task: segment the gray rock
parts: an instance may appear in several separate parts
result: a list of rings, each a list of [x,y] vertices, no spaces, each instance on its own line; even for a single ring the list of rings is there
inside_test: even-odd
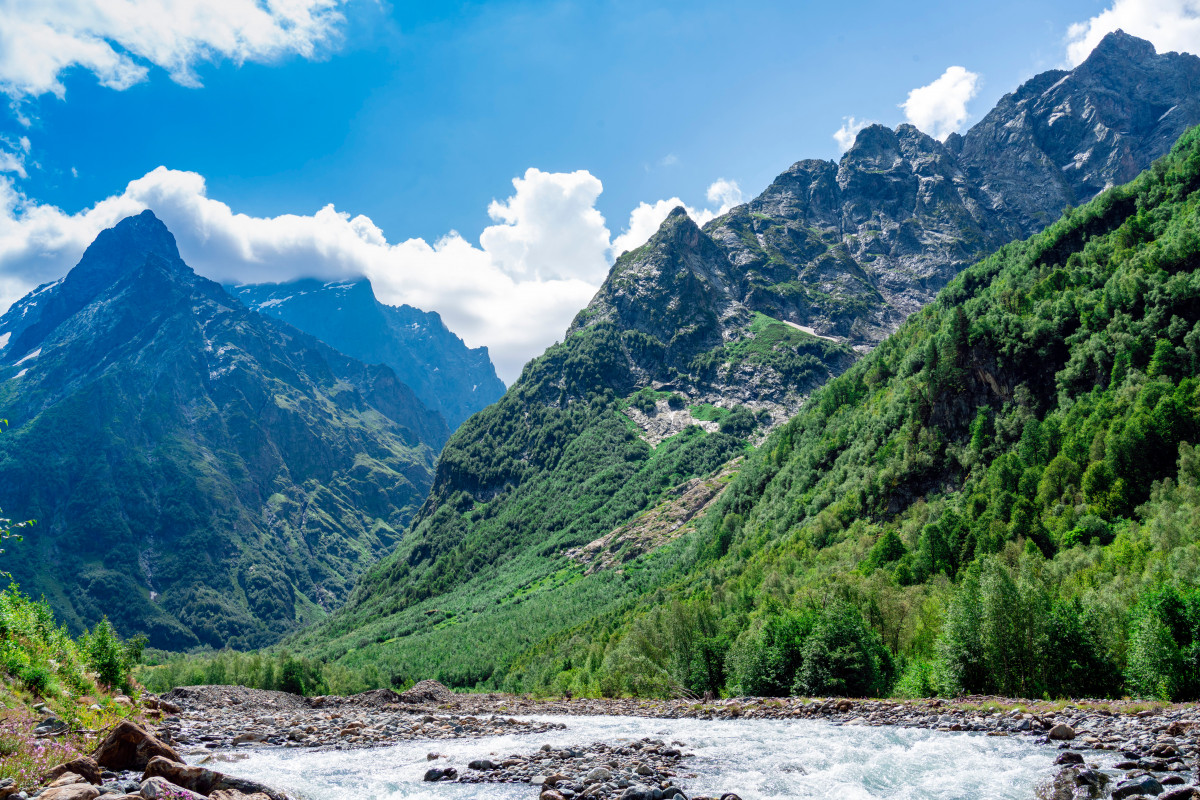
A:
[[[1112,791],[1112,800],[1120,800],[1127,797],[1152,795],[1156,796],[1164,793],[1164,786],[1151,775],[1143,775],[1118,784]]]
[[[426,771],[424,775],[423,780],[427,782],[450,781],[456,779],[458,774],[456,769],[452,767],[444,768],[432,768]]]
[[[585,780],[586,784],[606,782],[612,778],[612,771],[604,767],[596,767],[587,773]]]

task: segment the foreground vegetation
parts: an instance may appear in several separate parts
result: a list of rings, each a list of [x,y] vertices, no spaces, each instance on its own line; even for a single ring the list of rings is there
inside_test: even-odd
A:
[[[18,787],[35,785],[48,768],[90,752],[96,744],[85,732],[99,730],[132,713],[133,706],[115,701],[119,694],[138,696],[137,688],[131,678],[133,666],[139,661],[144,640],[120,641],[107,619],[79,638],[73,638],[55,620],[49,606],[24,596],[14,585],[0,592],[0,780],[12,777]],[[28,735],[37,722],[51,716],[65,722],[68,732],[52,739],[34,740]]]

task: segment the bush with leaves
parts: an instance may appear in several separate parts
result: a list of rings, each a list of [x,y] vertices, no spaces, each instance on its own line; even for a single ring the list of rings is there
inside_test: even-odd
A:
[[[133,669],[140,661],[147,638],[141,634],[123,642],[105,616],[91,631],[83,636],[81,641],[87,660],[88,666],[95,671],[102,683],[127,693],[133,690],[131,678]]]
[[[894,675],[893,659],[878,633],[869,627],[858,610],[844,603],[837,603],[821,611],[811,632],[804,641],[801,653],[801,664],[792,686],[793,693],[811,696],[826,695],[865,697],[882,697],[888,694]]]

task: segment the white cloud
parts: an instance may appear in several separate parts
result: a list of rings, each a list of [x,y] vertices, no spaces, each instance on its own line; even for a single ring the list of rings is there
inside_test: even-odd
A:
[[[912,90],[902,105],[908,122],[933,137],[944,141],[949,134],[959,129],[968,117],[966,105],[977,94],[979,75],[959,66],[951,66],[937,79],[930,84]]]
[[[832,135],[838,144],[841,152],[847,151],[853,144],[859,132],[870,125],[875,124],[875,120],[858,120],[852,116],[847,117],[843,117],[843,125],[836,131]]]
[[[161,167],[128,184],[124,191],[74,215],[28,199],[16,190],[10,179],[0,178],[0,310],[39,284],[59,278],[73,266],[98,232],[125,217],[150,207],[175,234],[183,259],[199,273],[225,283],[280,281],[306,276],[334,279],[362,275],[370,278],[381,300],[440,312],[448,326],[472,346],[487,345],[501,377],[511,383],[525,362],[560,337],[577,311],[589,302],[607,273],[613,248],[603,216],[593,206],[603,187],[589,172],[547,173],[532,169],[513,181],[514,195],[491,204],[489,212],[496,223],[483,230],[476,246],[454,231],[434,243],[415,238],[392,244],[369,218],[338,212],[331,204],[312,214],[264,218],[235,213],[226,203],[208,197],[203,176]],[[618,239],[647,238],[679,200],[640,206],[631,217],[631,230]],[[720,179],[709,188],[708,197],[720,210],[690,211],[703,222],[742,199],[736,183]]]
[[[197,64],[227,59],[239,64],[248,61],[270,61],[292,53],[309,59],[335,40],[343,18],[338,9],[343,0],[189,0],[4,0],[0,5],[0,90],[15,100],[51,93],[61,98],[66,92],[61,80],[65,71],[77,67],[93,72],[101,84],[120,91],[146,79],[150,65],[164,68],[176,82],[190,86],[200,85],[194,70]]]
[[[593,205],[602,191],[602,183],[585,170],[568,173],[546,173],[530,167],[523,178],[513,178],[515,194],[503,202],[493,201],[488,208],[489,216],[499,224],[486,228],[479,239],[483,249],[490,253],[497,268],[511,277],[547,280],[577,277],[599,284],[607,273],[609,264],[605,256],[609,245],[609,233],[603,217]]]
[[[22,154],[0,149],[0,173],[14,173],[23,178],[27,178],[27,172],[25,166],[24,158]]]
[[[710,204],[715,205],[715,209],[698,209],[688,206],[678,197],[658,201],[652,204],[642,202],[631,212],[627,228],[612,241],[611,251],[614,257],[642,245],[655,233],[672,210],[681,205],[697,224],[702,226],[712,219],[723,214],[742,201],[742,193],[736,181],[721,178],[711,184],[707,191],[707,198]]]
[[[1151,41],[1159,52],[1174,51],[1200,53],[1200,0],[1114,0],[1111,7],[1085,22],[1076,23],[1069,28],[1067,38],[1067,54],[1069,65],[1074,66],[1085,60],[1094,48],[1107,33],[1120,29],[1130,34]]]

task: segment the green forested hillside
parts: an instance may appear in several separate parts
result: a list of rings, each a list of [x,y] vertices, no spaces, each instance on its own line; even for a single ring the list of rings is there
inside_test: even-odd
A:
[[[1200,432],[1200,134],[1194,131],[1131,185],[1110,190],[1027,241],[1013,243],[966,271],[881,346],[814,394],[801,413],[754,450],[721,498],[678,537],[609,569],[592,570],[561,555],[656,501],[673,482],[710,470],[743,449],[737,438],[693,429],[651,449],[621,416],[622,405],[641,402],[616,329],[604,323],[584,328],[529,367],[513,393],[463,427],[443,456],[433,498],[397,555],[360,586],[347,612],[296,640],[299,647],[350,666],[375,663],[397,680],[434,675],[458,685],[589,693],[909,693],[983,691],[1015,694],[1195,696],[1200,688],[1200,504],[1200,459],[1190,446]]]
[[[1027,241],[1011,244],[963,273],[880,347],[815,394],[800,415],[768,437],[699,526],[693,567],[621,616],[604,618],[529,651],[508,676],[511,686],[646,692],[848,693],[989,691],[1023,695],[1139,694],[1195,698],[1200,685],[1200,455],[1192,447],[1200,428],[1200,135],[1195,129],[1132,184],[1110,190]]]
[[[1200,688],[1200,456],[1192,447],[1200,431],[1200,133],[1193,131],[1134,183],[1107,192],[1027,241],[1013,243],[963,273],[884,344],[814,394],[801,413],[752,452],[725,493],[677,538],[601,570],[590,569],[561,555],[661,497],[672,482],[707,471],[744,448],[734,437],[692,430],[652,449],[619,416],[623,404],[642,402],[623,366],[619,334],[603,324],[583,329],[528,368],[515,392],[465,426],[438,470],[442,502],[427,504],[420,524],[396,557],[359,587],[350,611],[296,641],[302,648],[349,666],[377,663],[397,681],[433,675],[460,685],[584,693],[917,694],[987,691],[1021,695],[1147,695],[1194,698]]]

